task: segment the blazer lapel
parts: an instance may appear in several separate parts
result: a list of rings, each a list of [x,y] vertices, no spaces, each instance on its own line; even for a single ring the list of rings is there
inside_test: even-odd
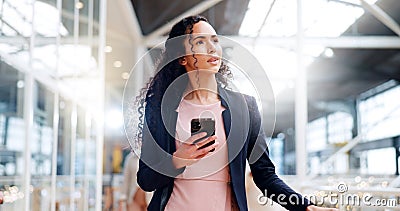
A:
[[[165,97],[163,102],[161,106],[161,110],[163,121],[162,121],[165,126],[166,132],[167,144],[167,148],[171,154],[176,151],[175,138],[176,126],[178,114],[179,113],[175,110],[178,108],[182,95],[183,92],[173,92],[175,93],[170,93],[168,94],[172,97]]]
[[[248,134],[249,126],[249,118],[247,106],[244,99],[243,95],[239,93],[229,92],[224,89],[219,87],[219,94],[221,98],[221,104],[227,109],[223,111],[222,115],[224,123],[225,131],[227,139],[228,149],[228,158],[231,162],[240,152],[243,148]]]
[[[226,137],[228,137],[229,132],[230,134],[231,124],[231,114],[229,105],[227,101],[228,100],[226,92],[223,90],[222,92],[222,87],[220,91],[219,89],[219,94],[221,98],[221,104],[225,109],[222,113],[223,120],[224,124],[224,126]]]

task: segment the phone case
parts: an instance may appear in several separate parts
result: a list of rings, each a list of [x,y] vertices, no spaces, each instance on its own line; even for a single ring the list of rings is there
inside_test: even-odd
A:
[[[203,139],[209,137],[213,135],[215,135],[215,121],[211,118],[197,118],[191,120],[191,132],[192,136],[199,133],[204,132],[208,133],[207,134],[206,137],[196,140],[193,142],[194,144]],[[215,140],[214,140],[212,141],[211,141],[199,148],[200,149],[207,147],[215,143]],[[215,150],[216,149],[211,149],[210,152]]]

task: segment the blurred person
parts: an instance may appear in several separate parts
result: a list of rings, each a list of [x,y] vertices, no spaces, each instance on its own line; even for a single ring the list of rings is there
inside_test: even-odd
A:
[[[246,159],[250,161],[253,150],[260,152],[260,156],[253,162],[249,162],[254,182],[261,191],[288,210],[326,211],[335,209],[317,207],[298,193],[285,184],[275,173],[275,168],[269,157],[267,145],[267,139],[261,126],[261,118],[255,98],[230,90],[228,84],[232,74],[222,60],[222,51],[217,33],[203,16],[191,16],[183,19],[172,27],[154,77],[149,82],[137,98],[138,110],[142,117],[139,124],[139,132],[135,140],[139,142],[137,146],[141,146],[141,151],[137,181],[141,188],[146,191],[155,191],[147,210],[247,210],[245,183],[245,173]],[[204,116],[211,117],[215,122],[215,135],[208,136],[206,132],[191,135],[191,119]],[[290,201],[293,196],[300,200],[294,203]],[[244,132],[245,127],[249,127],[248,132]],[[182,36],[181,40],[177,39]]]
[[[136,181],[136,176],[138,169],[138,157],[133,153],[131,153],[126,156],[124,163],[123,172],[123,182],[121,188],[121,194],[119,200],[119,211],[144,211],[147,207],[146,194],[138,185]]]

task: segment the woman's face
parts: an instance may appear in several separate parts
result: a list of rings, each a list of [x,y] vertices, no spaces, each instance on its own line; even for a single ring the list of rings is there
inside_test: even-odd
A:
[[[193,25],[193,31],[191,35],[191,41],[189,38],[185,39],[184,45],[185,45],[186,54],[181,60],[181,65],[185,66],[187,72],[195,70],[205,70],[210,71],[213,73],[217,73],[221,65],[222,49],[219,42],[216,32],[212,26],[208,22],[201,21]]]

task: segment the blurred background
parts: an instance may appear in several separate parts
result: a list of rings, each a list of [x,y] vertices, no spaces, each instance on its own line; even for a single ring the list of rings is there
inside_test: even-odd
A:
[[[275,101],[260,95],[259,102],[267,107],[263,111],[266,130],[270,130],[270,155],[280,175],[299,192],[320,196],[327,193],[338,193],[337,184],[346,184],[349,193],[359,194],[370,193],[376,198],[388,202],[378,207],[354,204],[338,205],[325,203],[326,206],[336,206],[343,210],[399,210],[400,190],[399,164],[400,154],[400,3],[395,0],[168,0],[0,0],[0,195],[4,197],[0,210],[112,210],[117,209],[124,159],[130,150],[124,131],[122,104],[125,84],[129,78],[135,82],[128,87],[135,92],[141,88],[153,73],[154,58],[150,56],[140,71],[130,72],[134,66],[148,50],[165,40],[171,26],[185,16],[199,14],[206,16],[218,33],[236,41],[255,55],[271,82]],[[281,210],[276,206],[260,206],[257,201],[258,193],[249,173],[247,187],[250,210]],[[266,83],[262,77],[252,77],[256,84]],[[257,96],[256,92],[248,90],[247,94]],[[226,52],[233,47],[223,46]],[[256,74],[249,68],[247,74]],[[239,84],[242,78],[234,78]],[[270,117],[276,115],[276,122]]]

